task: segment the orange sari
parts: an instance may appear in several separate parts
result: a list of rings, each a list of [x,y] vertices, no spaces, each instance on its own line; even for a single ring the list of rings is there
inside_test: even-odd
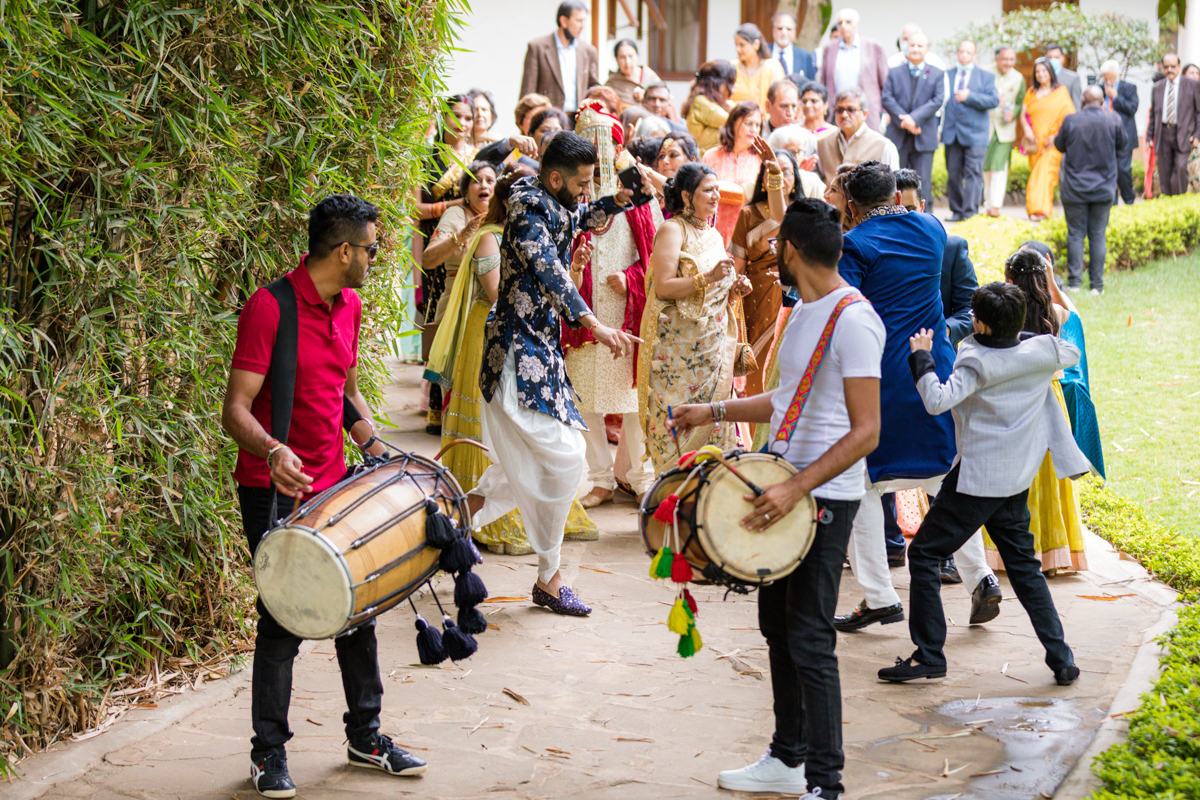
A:
[[[1038,98],[1035,89],[1028,90],[1024,100],[1026,124],[1031,127],[1040,145],[1037,153],[1027,153],[1031,171],[1026,191],[1026,209],[1030,216],[1039,215],[1047,218],[1052,214],[1054,193],[1059,177],[1059,167],[1062,154],[1050,143],[1045,140],[1056,135],[1064,119],[1075,110],[1068,89],[1060,86],[1042,98]]]

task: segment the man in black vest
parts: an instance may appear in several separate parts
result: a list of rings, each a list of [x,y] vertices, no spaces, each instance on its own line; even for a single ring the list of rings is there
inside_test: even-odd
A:
[[[383,454],[385,447],[369,430],[370,410],[357,385],[358,338],[362,304],[355,290],[364,284],[378,250],[375,206],[352,195],[331,195],[310,210],[308,253],[283,280],[255,292],[242,310],[222,416],[223,427],[240,447],[235,472],[243,523],[252,558],[264,533],[273,526],[272,511],[277,506],[285,516],[293,503],[335,485],[345,474],[342,427],[347,398],[363,419],[352,433],[373,456]],[[259,616],[253,665],[251,777],[259,794],[272,798],[291,798],[297,793],[288,773],[284,746],[292,736],[287,719],[292,683],[292,664],[302,641],[272,618],[260,599],[256,603]],[[334,640],[349,711],[344,716],[350,763],[399,775],[424,773],[426,764],[395,746],[379,729],[382,693],[373,620]],[[285,396],[287,387],[278,381],[279,370],[294,371],[291,409],[273,407],[274,390]],[[274,343],[294,334],[294,363],[283,364]]]

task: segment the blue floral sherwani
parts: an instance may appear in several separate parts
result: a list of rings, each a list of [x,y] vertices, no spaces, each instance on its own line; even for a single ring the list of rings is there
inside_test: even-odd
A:
[[[484,401],[492,401],[510,346],[514,354],[519,405],[544,413],[576,429],[587,430],[573,399],[574,391],[567,376],[560,341],[561,321],[578,328],[580,319],[592,312],[568,277],[572,241],[579,231],[603,227],[612,216],[624,210],[609,196],[570,211],[563,207],[536,177],[520,180],[512,189],[508,203],[507,222],[500,250],[501,257],[499,295],[487,324],[480,384]]]

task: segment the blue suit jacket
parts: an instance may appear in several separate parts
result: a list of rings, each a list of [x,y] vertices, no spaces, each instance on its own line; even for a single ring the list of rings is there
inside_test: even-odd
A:
[[[945,91],[943,77],[944,71],[925,63],[917,78],[915,94],[909,63],[906,62],[890,70],[882,92],[882,105],[891,117],[885,135],[900,149],[908,142],[915,140],[916,152],[934,152],[938,145],[938,125],[936,116],[943,104]],[[910,115],[921,129],[921,135],[916,137],[901,128],[898,118],[904,114]]]
[[[966,86],[969,92],[967,99],[962,103],[956,102],[954,98],[959,69],[957,65],[947,71],[946,105],[943,114],[942,142],[946,144],[957,143],[964,146],[985,147],[989,144],[989,110],[998,106],[999,100],[994,74],[976,65],[972,70]]]
[[[1135,117],[1139,107],[1139,99],[1136,86],[1121,79],[1117,85],[1117,97],[1112,99],[1112,109],[1119,115],[1125,129],[1127,140],[1125,149],[1130,151],[1138,147],[1138,138]],[[1103,80],[1100,85],[1103,89]]]
[[[789,46],[791,59],[793,68],[793,74],[801,73],[810,80],[815,80],[816,72],[816,65],[815,58],[812,52],[811,52],[794,44]],[[772,53],[774,49],[772,45]],[[778,57],[774,60],[778,61]]]
[[[941,290],[943,312],[949,332],[950,343],[955,346],[973,332],[973,316],[971,308],[971,299],[979,285],[973,265],[969,258],[967,241],[960,236],[948,235],[942,263]]]
[[[866,458],[871,482],[887,478],[926,478],[948,473],[957,452],[952,414],[928,415],[908,368],[909,338],[923,327],[934,330],[933,355],[937,375],[943,383],[952,371],[955,353],[948,338],[942,308],[941,285],[946,233],[940,222],[930,214],[907,212],[895,205],[883,216],[870,217],[846,234],[838,271],[846,281],[859,288],[886,325],[887,337],[881,365],[881,434],[878,448]]]

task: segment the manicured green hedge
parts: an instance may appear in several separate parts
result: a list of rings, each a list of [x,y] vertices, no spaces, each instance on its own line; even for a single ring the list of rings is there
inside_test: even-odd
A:
[[[1107,235],[1106,270],[1129,269],[1159,258],[1186,253],[1200,244],[1200,193],[1172,197],[1163,197],[1129,206],[1116,206],[1111,211]],[[953,233],[968,240],[971,258],[981,283],[1002,279],[1005,259],[1024,241],[1034,238],[1043,241],[1054,250],[1060,267],[1065,270],[1067,234],[1066,221],[1060,212],[1038,224],[1006,216],[995,218],[979,215],[954,226]]]
[[[1022,202],[1030,174],[1029,159],[1014,148],[1012,152],[1008,176],[1008,194],[1017,196],[1011,199],[1015,202]],[[945,164],[944,148],[939,147],[935,154],[931,178],[933,197],[938,198],[945,198],[948,176]],[[1136,191],[1140,196],[1145,174],[1145,162],[1136,159],[1132,164],[1133,182]]]
[[[1104,787],[1092,795],[1092,800],[1140,800],[1200,797],[1200,604],[1200,540],[1186,536],[1152,519],[1140,505],[1103,488],[1094,479],[1081,482],[1081,506],[1088,526],[1123,552],[1138,559],[1155,577],[1183,592],[1184,608],[1180,610],[1178,626],[1158,640],[1165,651],[1160,663],[1160,676],[1151,690],[1143,695],[1140,709],[1127,717],[1130,730],[1126,741],[1105,751],[1093,762],[1093,769]]]

